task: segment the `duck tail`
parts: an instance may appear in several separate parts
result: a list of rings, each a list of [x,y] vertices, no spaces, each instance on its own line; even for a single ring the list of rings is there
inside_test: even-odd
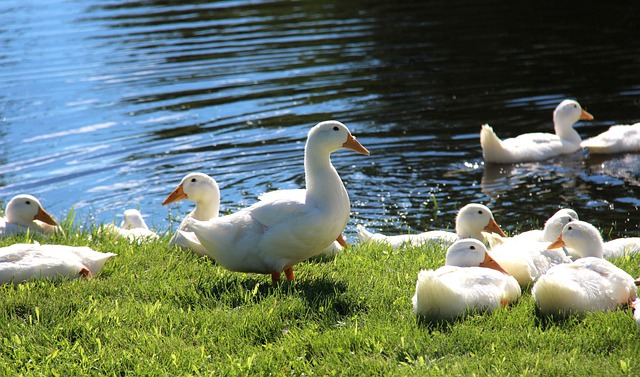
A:
[[[361,242],[367,242],[371,240],[374,234],[368,231],[363,225],[359,224],[356,225],[356,226],[359,238]]]
[[[480,137],[480,142],[482,149],[484,159],[488,162],[500,162],[498,156],[504,154],[506,152],[499,137],[496,135],[491,126],[485,124],[481,126]]]
[[[441,281],[437,274],[432,270],[421,270],[418,275],[415,294],[412,299],[413,309],[414,313],[420,316],[435,319],[444,319],[451,318],[463,313],[465,307],[463,302],[461,307],[459,302],[460,294],[449,286]]]

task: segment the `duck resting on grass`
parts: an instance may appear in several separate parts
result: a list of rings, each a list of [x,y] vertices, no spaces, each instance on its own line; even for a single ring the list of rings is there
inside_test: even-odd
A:
[[[128,239],[131,243],[136,242],[150,241],[154,239],[158,239],[159,237],[154,231],[150,230],[139,210],[135,209],[128,209],[124,211],[124,217],[119,228],[113,224],[108,224],[104,225],[104,230],[109,233],[117,237]]]
[[[61,230],[57,223],[49,213],[43,208],[38,199],[31,195],[21,194],[12,198],[6,206],[5,217],[0,219],[0,236],[7,236],[26,233],[28,231],[50,235]]]
[[[0,249],[0,284],[12,282],[18,284],[28,280],[48,278],[52,279],[65,277],[72,279],[80,277],[92,277],[98,274],[108,259],[117,254],[99,252],[87,247],[75,247],[63,245],[41,245],[37,242],[32,244],[14,244]]]
[[[317,254],[340,237],[350,215],[349,197],[340,177],[330,161],[330,154],[342,148],[347,148],[368,156],[368,150],[359,143],[344,124],[337,121],[323,121],[309,130],[304,155],[304,164],[306,187],[304,198],[275,195],[230,215],[215,218],[205,221],[190,219],[189,227],[193,233],[180,231],[190,243],[198,240],[219,265],[231,271],[270,274],[274,282],[280,281],[281,271],[285,272],[288,282],[294,279],[293,266]]]
[[[193,172],[186,175],[174,190],[162,203],[163,206],[183,200],[187,200],[195,202],[195,208],[181,222],[176,232],[172,237],[170,241],[170,245],[176,245],[183,248],[191,248],[198,256],[206,256],[213,259],[212,255],[208,254],[207,250],[195,238],[190,242],[183,236],[182,232],[191,232],[189,225],[189,219],[193,219],[201,221],[206,221],[219,216],[220,200],[220,192],[218,184],[213,178],[206,174],[197,172]]]
[[[548,247],[557,248],[566,245],[577,252],[581,258],[571,263],[555,265],[539,278],[532,288],[532,295],[541,313],[546,314],[557,314],[564,315],[568,313],[584,314],[588,312],[612,310],[620,306],[632,303],[637,297],[636,285],[633,278],[626,272],[603,258],[603,242],[599,231],[592,225],[583,221],[572,221],[566,225],[558,239]]]
[[[361,242],[377,242],[389,244],[395,251],[404,245],[417,246],[432,243],[438,243],[447,246],[460,239],[465,238],[472,238],[491,243],[494,238],[490,233],[494,233],[502,237],[506,236],[494,219],[491,210],[487,207],[481,204],[471,203],[460,209],[456,217],[455,226],[457,232],[439,231],[430,231],[421,233],[390,236],[384,235],[380,233],[372,233],[368,231],[361,224],[357,224],[358,234]]]
[[[444,320],[456,318],[470,311],[492,311],[499,307],[508,305],[516,301],[520,297],[521,291],[517,281],[506,273],[490,256],[482,242],[474,239],[462,239],[452,244],[447,250],[445,266],[441,267],[436,270],[421,270],[418,275],[415,294],[412,299],[413,309],[417,315],[434,320]]]
[[[486,162],[493,163],[511,163],[541,161],[564,154],[574,153],[581,148],[581,139],[579,134],[573,129],[573,125],[580,120],[592,120],[593,116],[581,108],[580,104],[573,100],[563,100],[556,108],[553,115],[555,134],[545,133],[526,133],[513,138],[502,140],[495,134],[492,128],[486,124],[481,127],[480,140],[483,156]]]

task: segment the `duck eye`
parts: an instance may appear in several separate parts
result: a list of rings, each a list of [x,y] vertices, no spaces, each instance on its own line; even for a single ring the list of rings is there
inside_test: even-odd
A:
[[[483,212],[484,211],[480,210],[479,209],[478,214],[483,214]]]
[[[566,229],[568,230],[572,230],[572,227],[570,226]]]
[[[339,129],[339,127],[338,126],[334,126],[333,129],[334,131],[338,131]]]
[[[192,178],[191,181],[191,182],[195,182],[198,180],[196,178]]]
[[[471,251],[472,250],[475,250],[475,246],[470,246]]]
[[[25,204],[30,205],[31,203],[28,199],[25,203]]]

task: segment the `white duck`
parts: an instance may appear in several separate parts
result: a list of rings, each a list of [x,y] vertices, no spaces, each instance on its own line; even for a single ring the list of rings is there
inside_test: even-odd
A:
[[[306,196],[306,189],[288,189],[286,190],[278,190],[266,192],[262,194],[257,198],[260,200],[275,200],[279,198],[287,198],[291,200],[298,200],[303,204]],[[318,255],[333,256],[342,251],[347,244],[342,234],[335,241],[318,253]]]
[[[472,238],[484,241],[487,237],[487,233],[495,233],[502,237],[506,236],[494,219],[492,212],[489,208],[481,204],[471,203],[460,209],[456,217],[456,232],[440,231],[431,231],[415,234],[409,234],[390,236],[384,235],[380,233],[373,233],[368,231],[360,224],[357,225],[358,234],[361,242],[377,242],[389,244],[395,251],[404,245],[418,246],[430,243],[437,243],[447,246],[462,238]]]
[[[575,220],[579,220],[578,214],[573,209],[563,208],[554,213],[546,222],[542,230],[536,229],[524,232],[511,237],[511,239],[527,239],[542,242],[554,242],[561,233],[565,225],[569,222]]]
[[[606,131],[594,137],[585,140],[581,142],[581,146],[588,149],[593,154],[610,154],[632,152],[636,153],[640,151],[640,122],[632,125],[616,125],[612,126]]]
[[[51,215],[44,210],[38,199],[30,195],[25,194],[21,194],[12,198],[7,205],[4,218],[0,218],[0,236],[6,236],[25,233],[28,231],[46,234],[54,234],[59,228],[57,222],[53,219]]]
[[[603,249],[603,254],[604,258],[609,260],[629,255],[634,255],[640,252],[640,237],[630,237],[628,238],[620,238],[604,242]]]
[[[108,224],[104,225],[104,230],[109,233],[117,237],[128,239],[131,243],[149,241],[160,237],[153,231],[149,229],[141,213],[136,209],[125,209],[123,220],[118,228],[113,224]]]
[[[117,254],[96,252],[88,247],[74,247],[63,245],[42,245],[36,243],[32,244],[16,244],[0,248],[0,284],[11,282],[17,284],[29,280],[43,278],[58,278],[62,277],[75,278],[82,276],[87,277],[92,277],[98,274],[108,259]]]
[[[483,243],[474,239],[464,239],[457,241],[448,248],[446,256],[446,265],[435,270],[421,270],[418,275],[415,294],[412,299],[413,309],[416,314],[432,319],[438,320],[455,318],[471,310],[491,311],[501,306],[505,306],[515,301],[520,297],[521,291],[517,281],[506,273],[489,255]]]
[[[580,149],[581,137],[572,127],[578,120],[592,120],[593,116],[581,108],[578,102],[571,100],[563,100],[556,108],[553,115],[555,134],[545,133],[529,133],[520,135],[516,137],[503,140],[499,139],[490,126],[486,124],[482,126],[480,134],[480,141],[485,161],[492,163],[513,163],[545,160],[563,154],[574,153]]]
[[[209,176],[203,173],[191,173],[184,177],[178,186],[162,203],[162,205],[170,204],[182,200],[190,200],[196,203],[195,209],[183,219],[178,229],[183,232],[190,232],[189,218],[195,219],[201,221],[206,221],[219,216],[220,200],[220,191],[217,182]],[[205,256],[214,259],[200,243],[195,236],[191,237],[191,243],[183,236],[181,232],[176,232],[170,241],[170,245],[177,245],[184,248],[191,248],[198,256]],[[305,190],[301,189],[293,190],[281,190],[265,193],[258,197],[259,200],[272,200],[281,197],[299,200],[303,203],[305,196]],[[331,245],[320,253],[333,255],[340,251],[342,247],[336,240]]]
[[[314,126],[309,132],[305,148],[304,164],[305,168],[306,193],[304,202],[277,196],[272,200],[264,200],[231,215],[216,218],[206,221],[190,220],[190,228],[200,242],[220,265],[231,271],[271,274],[273,281],[279,281],[281,271],[285,271],[288,281],[293,280],[293,266],[317,254],[339,237],[347,222],[350,214],[350,204],[347,192],[337,172],[331,163],[330,154],[344,147],[366,155],[370,154],[351,134],[345,125],[336,121],[325,121]],[[186,232],[181,232],[191,243],[193,236]]]
[[[215,179],[204,173],[194,172],[186,175],[177,187],[161,204],[166,205],[182,200],[189,200],[195,202],[195,209],[184,218],[179,226],[178,230],[184,232],[191,232],[189,225],[190,218],[201,221],[206,221],[219,216],[220,200],[220,192],[219,187]],[[191,248],[198,256],[206,256],[213,258],[201,244],[192,236],[192,243],[188,242],[181,232],[176,231],[170,241],[170,245],[175,245],[185,248]]]
[[[537,306],[543,314],[565,314],[571,312],[581,314],[593,311],[602,311],[614,309],[619,306],[631,303],[636,299],[637,295],[634,279],[627,273],[603,258],[603,242],[599,231],[592,225],[582,221],[573,221],[565,226],[560,237],[548,247],[552,248],[567,245],[580,254],[581,258],[571,263],[554,266],[538,279],[532,289],[532,294]]]

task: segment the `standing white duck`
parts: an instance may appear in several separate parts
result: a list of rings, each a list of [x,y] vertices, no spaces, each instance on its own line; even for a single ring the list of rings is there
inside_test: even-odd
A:
[[[293,266],[317,254],[339,237],[347,222],[350,214],[350,204],[347,192],[337,172],[331,163],[330,154],[344,147],[366,155],[370,153],[351,134],[345,125],[336,121],[325,121],[314,126],[309,132],[305,148],[304,162],[306,186],[305,202],[278,196],[271,200],[264,200],[233,214],[205,221],[191,220],[190,228],[200,242],[221,266],[232,271],[271,274],[273,281],[279,281],[281,271],[285,271],[288,281],[293,280]],[[186,232],[181,232],[191,243],[193,236]]]
[[[30,195],[24,194],[20,194],[12,198],[6,206],[5,217],[0,219],[0,236],[9,236],[9,235],[26,233],[27,231],[48,234],[54,234],[59,228],[57,222],[53,219],[51,215],[44,210],[38,199]]]
[[[106,224],[104,227],[105,231],[117,237],[128,239],[131,243],[136,242],[150,241],[159,237],[154,231],[150,230],[139,210],[135,209],[128,209],[124,211],[123,220],[118,228],[113,224]]]
[[[33,244],[16,244],[0,248],[0,284],[11,282],[18,284],[28,280],[47,278],[58,278],[65,277],[73,279],[81,276],[90,277],[97,275],[108,259],[117,254],[96,252],[88,247],[74,247],[62,245],[42,245],[35,243]]]
[[[484,244],[474,239],[462,239],[452,244],[447,250],[445,266],[441,267],[436,270],[421,270],[418,275],[415,294],[412,299],[413,309],[416,314],[433,320],[452,319],[472,310],[491,311],[501,306],[505,306],[515,301],[520,297],[521,291],[517,281],[506,273],[490,256]]]
[[[611,310],[634,301],[637,295],[634,279],[627,273],[610,262],[603,259],[603,242],[599,231],[591,224],[581,221],[573,221],[565,226],[559,238],[548,247],[555,248],[567,245],[580,254],[581,258],[571,263],[554,266],[538,279],[532,289],[532,295],[541,313],[546,314],[561,314],[574,313],[583,314],[587,312]]]
[[[581,142],[581,146],[588,149],[593,154],[610,154],[632,152],[636,153],[640,151],[640,122],[632,125],[616,125],[612,126],[606,131],[594,137],[585,140]]]
[[[545,160],[563,154],[574,153],[580,149],[581,137],[572,127],[578,120],[592,120],[593,116],[581,108],[580,104],[573,100],[563,100],[556,108],[553,115],[555,134],[545,133],[529,133],[520,135],[516,137],[503,140],[499,139],[490,126],[486,124],[482,126],[480,134],[480,141],[485,161],[492,163],[513,163]]]
[[[186,175],[177,187],[161,204],[166,205],[182,200],[189,200],[195,202],[195,209],[184,218],[175,234],[171,237],[170,244],[185,248],[191,248],[198,256],[207,256],[214,259],[201,244],[193,236],[190,244],[180,231],[185,232],[191,232],[189,225],[191,219],[202,221],[206,221],[219,216],[220,200],[220,191],[217,182],[211,177],[205,173],[194,172]]]
[[[460,209],[456,217],[456,232],[440,231],[430,231],[421,233],[390,236],[384,235],[380,233],[372,233],[368,231],[360,224],[357,225],[358,234],[361,242],[377,242],[389,244],[395,251],[404,245],[418,246],[430,243],[437,243],[447,246],[462,238],[472,238],[484,241],[487,235],[485,232],[491,233],[495,233],[502,237],[507,237],[496,222],[490,209],[482,204],[471,203]]]

